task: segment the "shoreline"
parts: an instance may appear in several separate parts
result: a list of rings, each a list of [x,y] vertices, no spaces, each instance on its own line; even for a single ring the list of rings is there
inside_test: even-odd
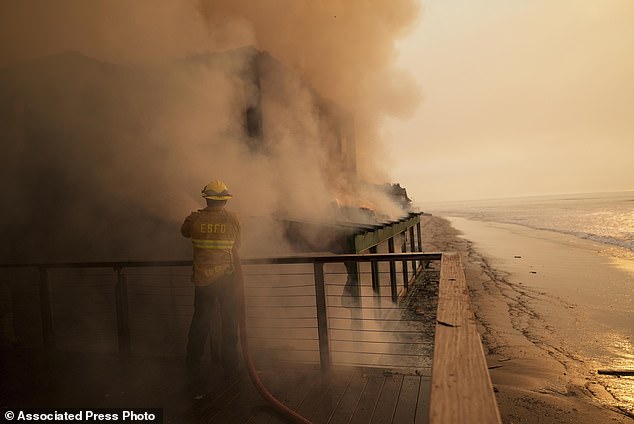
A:
[[[629,411],[618,409],[616,400],[597,378],[590,377],[586,370],[576,366],[574,355],[547,341],[548,337],[556,337],[552,329],[552,319],[571,319],[566,310],[574,311],[574,306],[531,287],[510,283],[510,274],[497,269],[474,247],[474,243],[462,237],[460,232],[445,218],[430,216],[423,224],[424,246],[427,251],[455,251],[460,254],[465,270],[473,308],[485,350],[498,403],[504,423],[556,423],[595,424],[599,422],[630,423],[634,417]],[[553,315],[549,316],[535,306],[539,302],[552,302]]]

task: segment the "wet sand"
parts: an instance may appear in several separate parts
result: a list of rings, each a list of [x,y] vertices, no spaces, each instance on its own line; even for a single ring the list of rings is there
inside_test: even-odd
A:
[[[452,219],[453,225],[464,230],[463,235],[444,218],[431,217],[423,222],[424,248],[428,251],[456,251],[461,254],[479,327],[483,340],[501,414],[505,423],[633,423],[634,377],[606,377],[595,374],[598,368],[634,368],[634,358],[632,350],[631,288],[623,285],[632,274],[627,260],[619,262],[596,251],[601,248],[593,243],[576,242],[573,237],[541,232],[520,227]],[[616,303],[609,296],[617,296]]]

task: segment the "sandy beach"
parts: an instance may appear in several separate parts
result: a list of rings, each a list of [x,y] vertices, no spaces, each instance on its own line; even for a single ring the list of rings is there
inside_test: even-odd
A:
[[[460,218],[445,219],[433,216],[423,222],[424,246],[425,251],[456,251],[460,253],[465,269],[474,309],[487,355],[492,380],[504,423],[631,423],[634,417],[634,377],[617,378],[597,375],[597,368],[633,367],[631,344],[632,340],[631,316],[627,308],[621,311],[610,298],[593,301],[602,296],[615,296],[630,302],[622,282],[631,282],[630,261],[618,262],[600,253],[600,247],[590,242],[577,241],[572,237],[533,230],[519,226],[478,222]]]

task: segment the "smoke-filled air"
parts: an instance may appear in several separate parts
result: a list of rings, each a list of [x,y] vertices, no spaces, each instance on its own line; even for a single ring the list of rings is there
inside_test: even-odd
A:
[[[400,0],[387,2],[282,0],[278,1],[139,1],[129,2],[62,0],[53,2],[32,0],[0,3],[0,106],[2,217],[2,254],[6,261],[144,259],[186,258],[191,245],[179,236],[179,226],[186,214],[205,205],[199,190],[212,179],[224,180],[234,196],[227,207],[244,219],[247,252],[265,254],[286,243],[278,221],[330,222],[396,219],[407,212],[390,194],[383,157],[390,144],[378,133],[383,117],[408,115],[420,98],[412,78],[394,67],[395,43],[420,16],[418,1]],[[330,250],[322,245],[313,250]]]

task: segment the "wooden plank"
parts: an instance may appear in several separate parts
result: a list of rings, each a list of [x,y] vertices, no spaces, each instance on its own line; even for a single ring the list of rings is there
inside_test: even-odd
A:
[[[381,391],[385,378],[383,375],[370,375],[367,383],[351,419],[349,424],[365,424],[369,423],[376,407],[377,401]]]
[[[342,398],[328,422],[330,424],[348,424],[358,404],[368,382],[368,376],[360,373],[354,376],[347,388]]]
[[[386,376],[379,398],[370,422],[373,424],[383,424],[392,422],[396,409],[403,380],[403,375],[392,375],[390,376]]]
[[[430,424],[491,423],[502,423],[494,394],[480,338],[470,304],[465,275],[458,254],[443,254],[440,278],[434,356],[432,368],[432,388],[430,404]]]
[[[324,391],[314,410],[305,416],[308,419],[314,424],[326,424],[336,408],[341,401],[344,394],[348,388],[354,374],[358,374],[359,373],[345,372],[338,372],[331,376],[329,387]]]
[[[309,383],[309,379],[305,373],[297,374],[291,369],[284,371],[272,371],[260,375],[261,379],[268,390],[278,399],[285,403],[289,401],[292,392],[299,391],[295,389],[299,387],[306,387]],[[264,424],[272,421],[274,412],[268,403],[264,402],[263,406],[254,409],[251,417],[247,422],[250,424]],[[238,424],[241,422],[234,419],[233,423]]]
[[[225,389],[216,396],[212,396],[201,400],[192,404],[191,408],[183,414],[183,421],[203,421],[210,422],[213,418],[215,416],[220,413],[225,406],[236,396],[239,390],[239,383],[235,383]]]
[[[396,409],[393,420],[394,423],[403,424],[413,424],[415,419],[418,400],[418,396],[420,387],[421,377],[409,375],[404,377],[400,392]]]
[[[317,409],[323,396],[328,389],[329,388],[322,385],[318,384],[312,388],[308,394],[302,401],[297,410],[300,415],[306,418]]]
[[[429,422],[430,401],[431,387],[431,379],[428,377],[422,377],[420,383],[414,423],[417,424],[428,424]]]
[[[277,398],[281,401],[288,407],[293,410],[298,410],[299,407],[316,385],[320,385],[320,379],[318,374],[312,374],[306,378],[302,378],[302,382],[299,384],[288,384],[285,388],[286,394]],[[272,424],[287,424],[288,420],[283,419],[276,414],[269,422]]]
[[[263,410],[268,408],[266,401],[260,395],[247,377],[247,379],[243,380],[238,394],[227,404],[225,409],[218,415],[214,418],[213,422],[219,424],[242,424],[247,422],[253,417]]]
[[[252,395],[252,393],[248,388],[243,385],[225,405],[219,410],[215,416],[213,416],[213,420],[204,419],[203,421],[213,422],[217,424],[225,424],[230,421],[233,416],[240,410],[241,410],[243,405],[242,401],[250,395]],[[254,402],[258,399],[252,398],[249,402]]]

